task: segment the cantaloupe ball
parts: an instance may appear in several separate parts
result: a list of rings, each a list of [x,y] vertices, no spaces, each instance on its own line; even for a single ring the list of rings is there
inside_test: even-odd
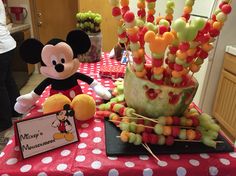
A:
[[[46,114],[54,112],[60,111],[62,110],[64,105],[67,104],[71,104],[71,100],[69,98],[62,94],[57,94],[53,95],[47,98],[45,102],[43,103],[42,108],[43,109],[43,113]]]
[[[79,94],[81,95],[77,95],[72,101],[71,105],[75,113],[75,117],[77,120],[84,121],[89,119],[93,117],[95,113],[96,109],[96,105],[94,99],[90,96],[86,94]]]

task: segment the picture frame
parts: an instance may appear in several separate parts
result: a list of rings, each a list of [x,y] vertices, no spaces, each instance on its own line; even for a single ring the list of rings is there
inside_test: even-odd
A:
[[[22,157],[24,159],[46,152],[60,147],[74,143],[79,141],[79,137],[74,116],[74,114],[69,114],[67,110],[61,110],[61,111],[29,119],[25,119],[20,121],[15,122],[16,141],[16,145],[19,145]],[[65,119],[62,118],[67,118]]]

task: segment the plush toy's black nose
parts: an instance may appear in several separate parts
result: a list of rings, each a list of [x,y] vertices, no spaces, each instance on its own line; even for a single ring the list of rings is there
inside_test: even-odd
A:
[[[63,72],[64,70],[64,65],[62,64],[58,64],[55,66],[55,70],[58,72]]]

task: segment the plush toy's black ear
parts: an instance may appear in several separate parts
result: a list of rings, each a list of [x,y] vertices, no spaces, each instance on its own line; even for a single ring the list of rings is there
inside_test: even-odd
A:
[[[82,54],[87,52],[90,48],[91,44],[89,37],[86,33],[80,30],[74,30],[70,32],[69,32],[66,39],[67,42],[71,47],[73,51],[74,55],[74,57],[77,57],[78,54]]]
[[[35,64],[41,61],[41,52],[44,46],[41,42],[35,39],[28,39],[24,41],[21,45],[19,49],[20,55],[21,57],[26,63]]]

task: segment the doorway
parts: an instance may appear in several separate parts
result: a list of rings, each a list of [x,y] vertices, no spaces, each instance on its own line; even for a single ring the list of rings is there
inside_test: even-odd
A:
[[[45,43],[51,39],[54,38],[59,38],[65,40],[66,37],[68,32],[76,28],[76,20],[75,16],[78,11],[78,0],[49,0],[51,1],[45,0],[29,0],[32,17],[32,23],[33,27],[34,37],[38,39],[43,43]]]

